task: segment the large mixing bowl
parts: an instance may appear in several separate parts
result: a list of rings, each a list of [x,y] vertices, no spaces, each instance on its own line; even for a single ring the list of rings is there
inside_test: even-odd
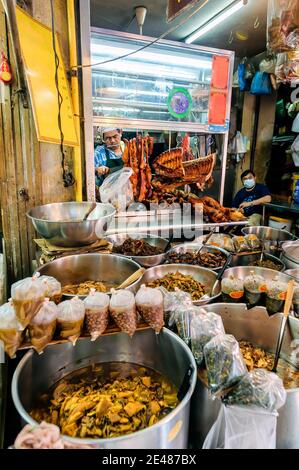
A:
[[[256,274],[262,277],[266,282],[271,281],[276,278],[280,281],[287,283],[290,281],[290,277],[284,273],[277,271],[271,269],[252,266],[237,266],[239,267],[234,267],[226,269],[223,275],[223,279],[232,276],[236,277],[236,278],[244,280],[248,276],[250,275],[252,271]]]
[[[127,238],[131,238],[137,240],[143,240],[149,244],[155,247],[159,248],[164,251],[168,243],[167,239],[158,236],[143,234],[135,234],[131,236],[127,234],[116,234],[114,235],[109,235],[107,238],[108,241],[112,243],[114,247],[117,246],[122,245]],[[151,267],[156,266],[163,263],[165,259],[166,253],[164,252],[161,254],[148,256],[144,256],[122,255],[132,259],[142,266],[147,268]]]
[[[298,283],[299,281],[299,268],[295,268],[297,269],[287,269],[284,273],[293,277],[297,279]]]
[[[222,318],[226,333],[234,335],[237,340],[246,340],[257,346],[261,347],[274,354],[281,324],[282,314],[276,314],[269,318],[265,307],[258,307],[248,310],[244,304],[232,304],[220,303],[206,306],[205,309],[219,314]],[[221,403],[219,399],[212,399],[206,387],[199,378],[196,387],[195,392],[192,398],[190,420],[191,418],[191,444],[196,448],[201,448],[204,441],[210,429],[217,418]],[[278,410],[277,431],[277,448],[299,448],[298,424],[299,420],[299,388],[287,389],[287,397],[285,405]],[[296,367],[299,367],[299,360],[296,351],[296,345],[299,339],[299,320],[290,316],[287,325],[281,352],[281,357]]]
[[[100,238],[105,235],[116,211],[114,207],[110,204],[97,203],[95,208],[84,222],[83,219],[92,204],[91,202],[66,202],[62,203],[53,203],[35,207],[27,213],[27,217],[31,219],[33,225],[38,234],[53,244],[62,247],[74,247],[87,245],[93,243]]]
[[[287,243],[287,242],[282,245],[282,252],[281,257],[282,261],[286,264],[287,269],[298,269],[299,267],[299,243]]]
[[[73,255],[59,258],[40,267],[36,270],[42,275],[52,276],[58,280],[62,286],[69,284],[77,284],[89,280],[103,282],[112,285],[119,285],[124,281],[132,274],[141,267],[134,261],[117,255],[93,253],[91,254],[85,254]],[[132,292],[136,289],[139,279],[128,287]],[[64,297],[73,297],[73,295],[64,294]]]
[[[254,263],[260,259],[261,253],[245,254],[244,256],[241,252],[240,254],[234,254],[232,257],[230,265],[231,267],[238,266],[254,266]],[[279,271],[284,271],[286,267],[283,261],[279,258],[272,255],[268,253],[264,253],[263,255],[263,259],[271,261],[278,265],[280,267]]]
[[[264,241],[265,245],[265,251],[269,252],[275,255],[280,251],[280,248],[283,242],[296,239],[296,237],[291,233],[285,230],[277,229],[271,227],[265,226],[254,226],[250,227],[244,227],[241,232],[245,235],[251,234],[255,234],[259,239]]]
[[[165,276],[166,274],[179,272],[185,275],[189,275],[201,283],[205,286],[205,293],[208,295],[202,300],[192,302],[196,305],[203,305],[207,303],[211,302],[221,295],[221,290],[219,281],[214,287],[217,276],[215,272],[209,269],[197,266],[184,264],[167,264],[147,269],[139,282],[140,285],[148,283],[161,278]]]
[[[188,440],[190,401],[196,382],[196,365],[190,350],[178,336],[164,328],[158,336],[150,329],[136,332],[132,338],[125,334],[121,333],[109,336],[105,335],[95,342],[84,340],[77,342],[74,347],[69,343],[48,346],[42,355],[35,354],[32,350],[25,355],[16,368],[12,382],[12,393],[13,401],[24,423],[36,424],[29,414],[39,396],[45,392],[54,384],[68,374],[76,370],[98,363],[123,362],[133,363],[154,369],[169,378],[178,388],[185,382],[186,387],[184,396],[178,406],[159,422],[149,428],[121,437],[105,439],[85,439],[65,437],[65,439],[75,444],[93,444],[95,448],[110,449],[188,449]],[[191,377],[186,381],[189,371]]]
[[[181,244],[174,247],[170,252],[174,252],[178,254],[193,253],[197,252],[201,247],[202,245],[198,245],[194,243],[189,243],[184,244]],[[222,254],[225,258],[225,262],[231,255],[227,251],[219,247],[209,246],[210,245],[205,245],[201,250],[201,254],[205,253]],[[223,265],[216,268],[207,268],[212,270],[216,272],[220,271]]]

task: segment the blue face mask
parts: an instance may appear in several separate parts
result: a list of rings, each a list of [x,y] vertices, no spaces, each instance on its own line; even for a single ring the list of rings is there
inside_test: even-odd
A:
[[[254,187],[255,185],[255,180],[253,179],[246,179],[248,180],[244,180],[243,183],[244,187],[248,189],[250,189]]]

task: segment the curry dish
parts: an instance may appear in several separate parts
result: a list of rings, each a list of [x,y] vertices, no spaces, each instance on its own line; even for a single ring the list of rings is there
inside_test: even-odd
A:
[[[58,425],[62,434],[73,437],[86,438],[111,438],[128,434],[144,429],[156,423],[168,414],[178,405],[177,388],[165,377],[151,369],[128,363],[103,363],[90,368],[81,369],[67,376],[54,385],[49,392],[41,396],[37,407],[30,413],[33,419],[39,422],[44,421]]]
[[[117,284],[110,284],[99,281],[94,281],[88,280],[77,284],[69,284],[62,287],[62,295],[87,295],[90,293],[90,289],[93,288],[97,291],[100,292],[107,293],[113,288],[117,287]]]
[[[153,288],[161,286],[165,288],[168,291],[172,292],[176,290],[176,288],[190,294],[193,301],[200,300],[205,294],[205,286],[190,275],[185,275],[177,271],[176,273],[169,273],[164,276],[163,277],[147,283],[147,286]]]

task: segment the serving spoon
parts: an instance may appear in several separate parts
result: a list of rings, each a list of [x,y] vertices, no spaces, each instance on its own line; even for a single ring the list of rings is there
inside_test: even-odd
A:
[[[294,292],[295,284],[295,280],[290,280],[292,281],[289,281],[287,290],[285,303],[284,308],[283,317],[281,323],[280,328],[276,350],[274,364],[272,371],[276,372],[283,340],[285,331],[285,329],[289,314]]]
[[[118,286],[117,285],[116,289],[123,289],[127,287],[137,280],[139,277],[143,275],[146,270],[145,268],[140,268],[131,275],[124,281]]]
[[[88,217],[91,213],[96,207],[96,202],[93,202],[85,215],[82,220],[82,221],[86,221]]]

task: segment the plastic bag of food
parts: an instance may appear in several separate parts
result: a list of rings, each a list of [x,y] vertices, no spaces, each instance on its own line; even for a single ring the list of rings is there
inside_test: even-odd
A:
[[[235,252],[239,253],[242,252],[248,252],[249,250],[249,249],[245,236],[234,236],[233,239],[234,246],[235,250]]]
[[[2,340],[4,344],[5,351],[11,359],[14,357],[17,350],[20,346],[22,342],[23,336],[23,332],[22,327],[19,323],[17,319],[13,303],[11,298],[8,303],[6,303],[0,307],[0,340]]]
[[[248,302],[252,307],[262,302],[264,294],[267,290],[267,287],[265,279],[262,276],[258,275],[253,271],[251,271],[249,276],[246,276],[244,280],[244,286],[245,296]]]
[[[85,309],[85,323],[87,331],[91,337],[91,341],[95,341],[106,329],[109,323],[109,307],[110,299],[108,295],[104,293],[98,292],[97,293],[96,289],[92,288],[89,295],[84,299]]]
[[[221,284],[221,288],[223,300],[226,302],[235,302],[233,303],[239,302],[243,299],[244,293],[244,285],[243,280],[236,277],[232,275],[228,276],[230,277],[224,278],[222,279]]]
[[[277,419],[278,413],[251,407],[237,406],[228,406],[222,405],[219,412],[218,417],[208,434],[203,445],[202,449],[276,449],[276,437]]]
[[[164,287],[158,287],[162,293],[164,297],[164,317],[166,326],[171,327],[175,324],[174,314],[178,307],[182,305],[190,309],[193,305],[191,295],[176,288],[174,292],[168,292]]]
[[[142,285],[138,292],[137,292],[135,300],[138,311],[141,316],[148,325],[155,330],[156,333],[159,333],[164,325],[164,301],[162,292],[157,288],[150,288]]]
[[[15,283],[11,287],[11,295],[17,318],[24,329],[34,317],[43,303],[45,296],[46,285],[40,281],[40,277],[39,272],[33,276],[26,278]]]
[[[213,234],[210,239],[209,241],[209,245],[210,245],[222,248],[230,252],[234,252],[234,244],[232,239],[230,236],[223,234]]]
[[[42,353],[45,347],[50,343],[53,338],[55,331],[56,327],[56,323],[58,312],[58,308],[56,304],[48,298],[46,298],[43,303],[39,311],[31,321],[28,327],[31,342],[34,348],[38,353]]]
[[[266,308],[269,314],[273,314],[282,311],[286,295],[288,285],[284,282],[278,280],[278,278],[274,278],[273,280],[267,283],[266,304]]]
[[[204,357],[203,349],[206,344],[215,336],[219,334],[225,334],[225,332],[221,316],[213,312],[208,312],[203,309],[198,309],[197,313],[191,317],[191,323],[190,327],[191,341],[191,349],[193,354],[196,361],[199,366],[202,364]]]
[[[208,383],[209,388],[212,394],[222,394],[230,388],[235,385],[247,374],[247,369],[242,354],[240,350],[238,341],[231,335],[223,334],[219,334],[210,340],[204,347],[204,357],[207,369]]]
[[[105,203],[109,203],[113,205],[117,211],[125,211],[128,206],[134,201],[132,185],[130,179],[133,174],[133,169],[126,167],[108,176],[104,181],[100,188],[100,194],[101,202]]]
[[[74,346],[82,331],[84,322],[85,312],[85,303],[76,296],[69,300],[64,301],[59,304],[58,307],[57,325],[59,332],[61,338],[68,338]]]
[[[277,53],[287,51],[290,47],[287,41],[289,35],[299,27],[299,9],[297,0],[268,0],[267,28],[268,48]]]
[[[249,234],[245,236],[245,239],[248,246],[249,250],[254,251],[259,250],[261,246],[261,243],[257,236],[254,234]]]
[[[122,332],[126,333],[132,337],[136,330],[137,326],[137,316],[136,309],[135,298],[133,293],[127,290],[121,289],[117,290],[111,289],[112,295],[110,301],[110,306],[109,310],[116,324]]]
[[[42,275],[39,279],[46,286],[45,289],[45,297],[49,299],[57,304],[61,301],[62,290],[61,283],[53,277],[51,276]]]
[[[254,369],[245,376],[223,399],[223,403],[230,405],[247,405],[260,407],[270,411],[278,410],[280,408],[285,404],[286,398],[286,391],[284,387],[283,382],[276,374],[265,369]]]

